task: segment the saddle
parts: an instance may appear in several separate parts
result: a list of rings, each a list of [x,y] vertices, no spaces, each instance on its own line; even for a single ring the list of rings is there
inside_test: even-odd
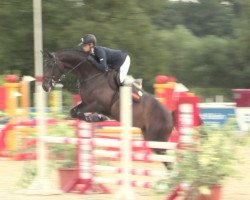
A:
[[[138,103],[141,101],[141,97],[143,96],[142,83],[142,79],[134,79],[131,75],[130,79],[131,78],[133,82],[132,85],[132,96],[133,102]],[[116,82],[118,86],[119,87],[123,85],[120,81],[119,75],[119,71],[116,75]]]

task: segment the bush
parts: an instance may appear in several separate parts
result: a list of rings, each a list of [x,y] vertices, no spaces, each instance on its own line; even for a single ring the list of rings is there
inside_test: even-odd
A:
[[[246,144],[245,139],[239,133],[236,129],[237,129],[236,123],[233,122],[223,126],[204,126],[199,130],[199,134],[201,134],[201,139],[197,146],[195,150],[179,150],[176,155],[179,161],[179,162],[175,164],[174,171],[170,173],[174,175],[167,179],[165,183],[169,189],[181,183],[186,183],[189,187],[192,192],[190,199],[196,199],[198,194],[203,191],[209,191],[210,186],[218,185],[222,185],[226,178],[233,176],[237,173],[236,168],[237,164],[241,161],[238,156],[238,152],[241,147]]]

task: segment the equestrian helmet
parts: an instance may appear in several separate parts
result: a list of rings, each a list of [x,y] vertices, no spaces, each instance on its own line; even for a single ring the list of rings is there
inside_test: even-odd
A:
[[[83,45],[93,43],[95,46],[97,42],[95,35],[91,34],[86,34],[85,36],[80,39],[80,45]]]

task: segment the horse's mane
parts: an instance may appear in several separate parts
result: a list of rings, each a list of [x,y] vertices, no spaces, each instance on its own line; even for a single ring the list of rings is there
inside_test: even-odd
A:
[[[83,51],[79,49],[64,49],[54,52],[56,54],[61,54],[65,53],[70,56],[78,56],[82,58],[86,58],[88,54]]]

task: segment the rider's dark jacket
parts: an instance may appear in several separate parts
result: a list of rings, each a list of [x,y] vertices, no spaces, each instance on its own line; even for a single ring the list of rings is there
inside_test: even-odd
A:
[[[106,71],[108,68],[108,67],[118,70],[124,62],[126,58],[127,54],[128,53],[123,52],[120,50],[116,50],[104,47],[99,46],[95,46],[97,47],[94,47],[94,52],[89,55],[92,55],[88,57],[88,60],[93,64],[100,70],[102,71]]]

